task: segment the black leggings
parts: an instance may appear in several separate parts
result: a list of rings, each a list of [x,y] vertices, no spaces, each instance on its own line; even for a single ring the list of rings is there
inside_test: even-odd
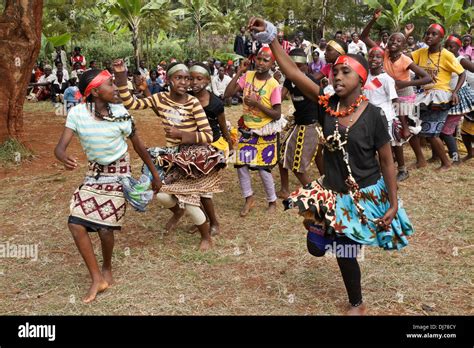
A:
[[[337,257],[337,262],[340,269],[341,273],[351,305],[358,305],[362,302],[361,281],[361,274],[359,265],[356,258],[345,258]],[[307,246],[309,253],[317,257],[321,257],[325,255],[326,251],[322,250],[317,247],[309,240],[307,240]]]

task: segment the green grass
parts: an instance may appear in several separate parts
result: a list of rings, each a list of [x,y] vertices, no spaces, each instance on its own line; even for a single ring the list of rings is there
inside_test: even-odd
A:
[[[0,166],[8,166],[13,164],[17,164],[17,159],[19,162],[33,158],[33,152],[23,145],[18,139],[10,138],[0,145]],[[19,157],[17,157],[19,153]]]
[[[235,169],[230,167],[224,171],[224,193],[214,195],[214,200],[222,231],[214,240],[215,248],[205,255],[196,251],[199,239],[198,234],[187,234],[191,221],[186,217],[181,221],[176,232],[167,236],[161,233],[170,214],[152,203],[146,213],[140,214],[129,208],[122,231],[117,233],[113,261],[116,284],[90,305],[80,303],[90,281],[86,268],[67,229],[70,196],[83,179],[86,163],[84,157],[80,157],[80,169],[70,172],[55,164],[52,152],[65,121],[47,109],[45,114],[39,110],[26,114],[25,124],[37,123],[28,130],[30,137],[47,128],[48,136],[33,145],[43,147],[43,158],[31,161],[42,164],[29,171],[29,163],[23,165],[0,180],[0,243],[39,244],[39,260],[0,259],[0,314],[63,315],[336,315],[342,314],[348,299],[335,258],[316,258],[307,253],[303,223],[295,211],[284,211],[280,204],[276,216],[268,217],[265,212],[265,196],[258,174],[251,173],[257,202],[255,209],[244,219],[237,217],[243,203]],[[415,228],[408,247],[400,252],[388,252],[374,248],[365,248],[365,260],[360,261],[363,293],[371,315],[472,315],[472,278],[474,243],[473,206],[474,160],[445,172],[436,172],[433,164],[422,170],[411,170],[409,179],[399,184],[399,195]],[[134,112],[139,133],[146,145],[160,144],[164,137],[154,112]],[[226,108],[227,117],[234,125],[241,112],[241,107]],[[101,260],[100,243],[96,235],[91,235],[97,257]],[[137,173],[141,163],[131,148],[133,172]],[[70,153],[80,156],[81,149],[78,141],[71,143]],[[406,146],[407,165],[415,161],[411,150]],[[278,189],[279,185],[278,169],[272,171]],[[290,174],[290,187],[297,187],[296,179]],[[312,166],[310,173],[317,178],[316,169]]]

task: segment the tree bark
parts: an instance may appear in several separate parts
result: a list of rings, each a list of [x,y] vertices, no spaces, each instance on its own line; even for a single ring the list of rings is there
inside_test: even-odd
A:
[[[4,11],[0,18],[0,78],[3,88],[0,88],[0,144],[9,138],[16,138],[21,141],[23,134],[23,106],[26,96],[27,86],[31,78],[31,73],[41,46],[41,37],[43,4],[43,0],[7,0]]]

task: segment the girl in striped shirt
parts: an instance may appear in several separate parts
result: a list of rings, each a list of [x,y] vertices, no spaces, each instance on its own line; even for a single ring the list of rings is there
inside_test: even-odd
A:
[[[78,137],[89,161],[88,170],[83,184],[75,191],[71,201],[68,227],[91,275],[92,284],[83,301],[88,303],[94,300],[97,294],[106,290],[113,282],[111,261],[114,244],[114,230],[121,230],[126,207],[122,180],[129,178],[131,169],[126,138],[130,139],[135,150],[145,163],[153,167],[152,160],[138,136],[131,117],[120,102],[118,91],[112,80],[112,75],[106,70],[102,71],[94,69],[84,72],[79,83],[79,90],[88,102],[79,104],[70,110],[63,133],[55,150],[55,155],[65,166],[68,171],[78,168],[77,158],[65,153],[74,135]],[[103,258],[102,270],[99,268],[88,232],[98,232],[101,242]],[[161,184],[158,172],[152,167],[152,185],[154,192],[158,192]]]
[[[202,235],[199,250],[207,250],[212,246],[209,225],[206,221],[206,216],[200,207],[201,203],[200,198],[203,194],[221,192],[218,169],[225,167],[225,157],[210,145],[212,141],[212,131],[205,113],[199,101],[194,97],[187,94],[191,79],[188,69],[184,64],[174,63],[167,68],[167,81],[170,87],[170,91],[157,93],[143,99],[137,99],[130,94],[126,84],[126,70],[123,60],[115,60],[114,65],[115,75],[121,98],[126,108],[131,109],[139,109],[152,108],[160,119],[166,134],[166,148],[157,148],[149,149],[154,153],[155,163],[161,171],[163,186],[157,197],[158,202],[164,207],[172,211],[173,215],[166,225],[165,232],[169,232],[175,229],[177,223],[186,210]]]

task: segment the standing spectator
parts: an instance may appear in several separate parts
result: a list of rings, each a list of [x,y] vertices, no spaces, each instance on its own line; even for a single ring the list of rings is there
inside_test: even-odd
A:
[[[234,52],[239,55],[243,57],[247,57],[248,53],[247,48],[247,43],[248,39],[245,35],[246,28],[241,26],[240,30],[240,34],[235,37],[234,46]]]
[[[147,81],[147,85],[149,90],[152,95],[161,92],[163,88],[162,89],[163,82],[160,78],[158,74],[157,70],[151,70],[150,75],[149,73],[149,78]]]
[[[221,66],[218,70],[218,74],[217,76],[213,76],[211,80],[212,92],[223,101],[224,101],[227,106],[231,104],[231,98],[224,98],[224,94],[226,89],[232,78],[225,74],[225,68]]]
[[[467,34],[462,37],[462,46],[459,50],[459,54],[467,58],[472,62],[474,62],[474,47],[472,47],[472,36],[468,34]]]
[[[414,51],[418,49],[417,45],[416,44],[416,40],[414,36],[413,35],[409,35],[407,38],[406,43],[407,41],[407,45],[406,49],[404,53],[409,53]]]
[[[304,33],[302,32],[298,32],[300,33],[297,33],[298,42],[300,43],[300,48],[303,48],[306,54],[308,63],[312,61],[312,43],[304,38]]]
[[[57,46],[59,47],[55,47],[55,52],[52,53],[53,64],[55,64],[59,62],[63,64],[63,66],[67,64],[67,55],[62,46]]]
[[[80,76],[81,76],[84,71],[82,68],[82,67],[81,63],[77,62],[75,63],[74,63],[72,72],[70,77],[72,78],[76,78],[76,81],[78,81]],[[91,69],[90,67],[89,71]]]
[[[289,41],[285,40],[284,39],[284,32],[282,31],[280,31],[277,36],[277,38],[280,44],[288,55],[292,48],[292,46]]]
[[[339,40],[341,40],[345,42],[345,40],[343,40],[343,32],[339,30],[338,32],[337,30],[334,36],[334,39]]]
[[[384,49],[387,47],[388,39],[390,35],[388,31],[389,30],[382,30],[380,34],[380,40],[377,45],[383,49]]]
[[[52,74],[56,76],[58,71],[62,71],[63,75],[63,77],[66,81],[69,80],[69,74],[67,70],[68,69],[65,69],[62,63],[58,62],[54,65],[56,65],[56,68],[52,70]]]
[[[82,55],[81,54],[81,48],[79,47],[75,47],[73,53],[71,57],[71,66],[74,66],[74,63],[78,62],[80,63],[83,70],[87,69],[86,68],[86,60],[84,56]]]
[[[222,63],[220,61],[216,60],[214,64],[214,71],[213,76],[217,76],[219,72],[219,70],[222,65]]]
[[[113,71],[112,64],[110,60],[105,60],[103,63],[104,69],[108,71],[113,75]]]
[[[139,66],[138,70],[143,77],[147,79],[149,76],[149,72],[147,68],[146,69],[145,61],[140,59]]]
[[[318,50],[320,62],[321,61],[324,65],[325,63],[326,65],[325,54],[327,43],[325,38],[321,38],[318,46],[316,49],[317,52]]]
[[[359,35],[355,32],[354,32],[351,37],[352,37],[352,41],[348,46],[348,53],[351,54],[360,54],[364,56],[367,54],[367,48],[365,44],[362,40],[359,40]]]
[[[309,73],[314,76],[316,76],[323,68],[325,64],[323,63],[322,62],[320,58],[319,52],[315,49],[312,56],[313,60],[309,65]]]

